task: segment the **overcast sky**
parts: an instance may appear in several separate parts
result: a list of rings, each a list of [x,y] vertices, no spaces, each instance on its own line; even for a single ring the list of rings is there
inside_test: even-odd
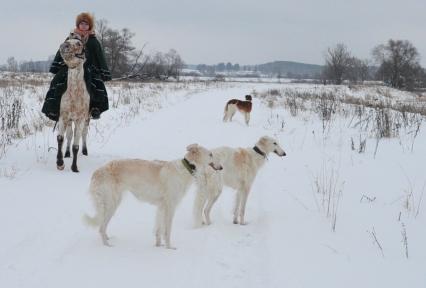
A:
[[[187,64],[229,62],[243,64],[257,64],[277,60],[285,60],[316,64],[323,64],[323,56],[326,48],[337,43],[345,43],[354,55],[360,58],[369,58],[373,47],[391,38],[411,41],[417,48],[421,56],[421,64],[426,67],[426,0],[255,0],[185,0],[173,1],[157,0],[149,1],[141,0],[91,1],[1,0],[0,23],[2,38],[0,42],[0,64],[5,63],[8,57],[13,56],[18,60],[46,60],[49,55],[53,55],[69,31],[74,28],[75,17],[79,12],[87,11],[93,13],[97,19],[107,19],[110,27],[117,29],[128,28],[136,34],[132,42],[139,47],[148,42],[147,51],[157,50],[165,52],[172,48],[177,50]]]

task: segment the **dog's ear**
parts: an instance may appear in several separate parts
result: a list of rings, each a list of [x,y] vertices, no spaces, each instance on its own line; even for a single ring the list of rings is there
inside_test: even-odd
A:
[[[259,144],[263,146],[266,145],[267,145],[269,138],[268,136],[264,136],[260,138],[258,142]]]
[[[195,144],[188,145],[186,149],[187,149],[188,152],[194,153],[198,151],[199,145],[195,143]]]

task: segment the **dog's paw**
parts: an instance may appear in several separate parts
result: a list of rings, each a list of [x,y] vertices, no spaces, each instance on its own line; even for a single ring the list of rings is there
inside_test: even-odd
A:
[[[112,247],[114,246],[107,241],[103,241],[104,246],[108,247]]]

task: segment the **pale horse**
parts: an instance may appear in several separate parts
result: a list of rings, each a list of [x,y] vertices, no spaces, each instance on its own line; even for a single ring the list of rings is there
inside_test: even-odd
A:
[[[84,45],[79,35],[75,33],[70,33],[69,37],[60,46],[59,51],[65,63],[68,67],[67,84],[67,89],[61,99],[60,108],[60,113],[58,123],[58,130],[57,139],[58,145],[57,162],[56,162],[58,170],[63,170],[65,166],[64,163],[62,149],[65,131],[67,132],[67,136],[68,142],[65,157],[70,156],[69,148],[72,136],[73,138],[73,146],[72,144],[73,159],[71,169],[74,172],[78,172],[77,161],[77,156],[79,149],[79,142],[83,135],[83,154],[87,156],[87,147],[86,142],[88,126],[90,119],[89,107],[90,105],[90,96],[85,83],[83,66],[86,59],[85,56]]]

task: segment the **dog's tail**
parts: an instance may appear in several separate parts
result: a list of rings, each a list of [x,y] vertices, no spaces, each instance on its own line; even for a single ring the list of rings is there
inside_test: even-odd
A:
[[[83,216],[83,220],[86,225],[93,227],[98,227],[100,225],[100,221],[99,217],[96,216],[92,217],[87,214],[84,214]]]
[[[228,106],[230,103],[230,102],[229,100],[225,106],[224,111],[223,121],[225,121],[223,122],[227,121],[228,107]]]
[[[95,209],[96,213],[94,217],[87,215],[88,214],[83,215],[83,221],[89,226],[94,227],[98,227],[102,223],[108,208],[108,203],[107,199],[109,195],[108,194],[111,184],[108,180],[108,176],[103,170],[105,169],[100,168],[93,173],[91,180],[89,189],[89,193],[92,199]]]

